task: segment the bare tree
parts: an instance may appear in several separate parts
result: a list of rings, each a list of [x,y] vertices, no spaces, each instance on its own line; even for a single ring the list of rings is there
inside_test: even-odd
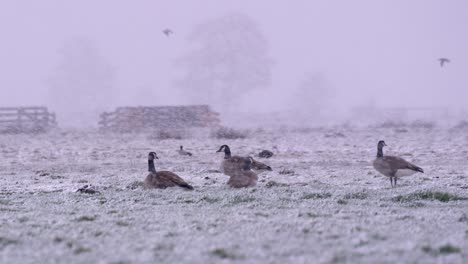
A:
[[[60,50],[61,58],[58,66],[56,70],[50,77],[49,101],[52,106],[58,113],[58,116],[62,118],[61,122],[68,124],[75,124],[79,123],[92,124],[97,124],[97,114],[112,103],[113,93],[113,70],[109,63],[101,54],[100,50],[94,42],[85,38],[76,38],[66,42]]]
[[[184,74],[177,82],[178,87],[189,97],[192,103],[210,103],[228,110],[239,103],[250,91],[267,87],[271,80],[271,61],[268,55],[268,43],[255,22],[245,14],[232,14],[205,22],[195,27],[188,40],[195,45],[191,52],[179,61],[184,70]]]

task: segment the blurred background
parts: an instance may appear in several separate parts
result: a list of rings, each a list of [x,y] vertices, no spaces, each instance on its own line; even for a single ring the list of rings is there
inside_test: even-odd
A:
[[[56,113],[60,126],[97,126],[99,113],[123,106],[208,104],[221,115],[223,122],[231,125],[275,123],[312,125],[351,122],[365,122],[372,119],[380,119],[388,113],[396,118],[406,115],[443,121],[464,118],[468,91],[468,30],[468,2],[463,0],[441,1],[436,0],[394,1],[357,0],[353,1],[302,1],[286,2],[261,0],[255,1],[156,1],[150,0],[122,1],[109,0],[97,1],[87,0],[68,2],[57,0],[27,1],[4,0],[0,2],[0,106],[44,105]],[[449,58],[450,62],[441,67],[438,58]]]

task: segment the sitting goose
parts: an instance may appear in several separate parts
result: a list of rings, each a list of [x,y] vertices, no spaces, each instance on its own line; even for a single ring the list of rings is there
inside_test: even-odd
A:
[[[182,145],[181,145],[179,150],[178,151],[179,154],[183,156],[192,156],[192,153],[185,150],[184,150]]]
[[[391,185],[392,187],[396,187],[398,177],[407,176],[411,175],[417,172],[424,173],[423,169],[399,157],[393,156],[383,156],[383,147],[388,145],[382,140],[378,142],[378,147],[377,156],[373,163],[373,167],[379,172],[385,176],[390,177]]]
[[[145,187],[150,188],[157,188],[164,189],[168,187],[172,187],[177,186],[191,190],[193,190],[193,187],[185,182],[184,180],[174,173],[169,171],[156,171],[154,163],[154,159],[158,159],[156,152],[150,152],[148,156],[148,167],[149,173],[144,182]]]
[[[253,158],[252,157],[248,157],[248,158],[244,160],[244,163],[241,170],[236,171],[233,175],[230,176],[230,178],[227,183],[230,187],[235,188],[241,188],[252,187],[256,185],[258,180],[258,178],[257,174],[252,171],[251,170],[251,166],[253,162]]]
[[[271,167],[261,162],[255,160],[251,157],[249,157],[231,156],[231,152],[229,146],[223,144],[217,152],[219,152],[224,151],[225,155],[221,165],[221,169],[223,173],[229,176],[231,176],[231,174],[235,173],[243,168],[244,164],[247,159],[251,159],[251,168],[258,171],[266,171],[264,170],[272,171]]]
[[[229,146],[227,145],[222,145],[218,151],[216,152],[220,152],[224,151],[225,154],[224,159],[221,164],[221,171],[226,175],[230,176],[238,172],[244,165],[247,158],[238,156],[231,156],[231,152]]]

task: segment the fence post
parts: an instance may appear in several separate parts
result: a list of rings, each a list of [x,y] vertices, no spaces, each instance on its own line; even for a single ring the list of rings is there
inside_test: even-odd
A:
[[[22,108],[18,108],[17,113],[17,127],[19,131],[22,131],[23,130],[22,119],[23,110]]]

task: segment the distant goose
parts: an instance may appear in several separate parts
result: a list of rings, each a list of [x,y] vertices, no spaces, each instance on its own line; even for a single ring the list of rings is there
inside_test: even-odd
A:
[[[221,164],[221,171],[226,175],[230,176],[238,172],[244,165],[247,158],[238,156],[232,156],[231,153],[230,149],[228,145],[222,145],[217,152],[223,152],[224,150],[225,155],[223,160]]]
[[[440,58],[438,59],[440,63],[440,67],[443,67],[445,63],[450,63],[450,60],[447,58]]]
[[[146,188],[157,188],[164,189],[168,187],[172,187],[177,186],[191,190],[193,190],[193,187],[184,181],[184,180],[174,173],[169,171],[156,171],[154,163],[154,159],[158,159],[156,152],[150,152],[148,156],[148,167],[149,173],[144,182]]]
[[[192,156],[192,153],[185,150],[184,150],[182,145],[181,145],[179,150],[178,151],[179,154],[185,156]]]
[[[273,156],[274,155],[272,151],[266,150],[261,151],[258,155],[261,158],[269,158]]]
[[[399,157],[393,156],[383,156],[383,147],[388,145],[382,140],[378,142],[378,147],[377,156],[373,163],[373,167],[379,172],[385,176],[390,177],[391,185],[392,187],[396,187],[398,178],[404,176],[408,176],[418,172],[424,173],[423,169]]]
[[[233,175],[230,176],[230,178],[227,183],[230,187],[235,188],[241,188],[252,187],[256,185],[258,180],[258,178],[257,174],[252,171],[251,170],[251,166],[253,163],[253,159],[254,158],[250,157],[246,159],[245,159],[243,164],[241,170],[236,171]]]
[[[169,36],[174,33],[173,32],[171,29],[165,29],[164,31],[163,29],[163,33],[167,36]]]
[[[97,194],[101,193],[90,186],[88,185],[86,185],[81,188],[79,188],[76,192],[84,193],[88,194],[92,194],[99,193]]]

